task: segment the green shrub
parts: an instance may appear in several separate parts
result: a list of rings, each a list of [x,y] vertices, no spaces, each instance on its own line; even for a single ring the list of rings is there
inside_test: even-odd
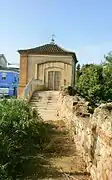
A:
[[[28,163],[28,158],[33,154],[35,155],[43,149],[43,145],[47,140],[47,131],[44,124],[36,111],[32,110],[28,105],[28,104],[23,101],[19,100],[11,99],[13,100],[2,100],[0,103],[0,179],[4,179],[2,180],[8,179],[8,180],[12,179],[16,179],[24,173]]]
[[[75,87],[69,86],[68,87],[68,94],[71,96],[73,96],[77,94],[77,89]]]
[[[92,103],[94,104],[99,102],[103,97],[103,85],[104,81],[103,74],[103,69],[101,65],[89,64],[91,65],[86,65],[82,67],[82,73],[79,78],[77,86],[78,86],[78,90],[80,95],[84,97]]]
[[[77,83],[79,94],[86,98],[87,99],[93,104],[98,104],[106,102],[112,102],[112,52],[110,52],[106,57],[105,55],[105,59],[103,63],[99,65],[95,64],[89,64],[83,65],[81,69],[79,67],[78,69],[79,77],[78,75]]]

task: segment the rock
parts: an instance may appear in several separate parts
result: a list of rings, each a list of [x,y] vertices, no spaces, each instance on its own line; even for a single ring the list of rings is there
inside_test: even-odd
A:
[[[93,180],[110,180],[112,175],[112,170],[110,166],[111,164],[112,166],[112,103],[101,104],[99,107],[95,109],[93,114],[88,113],[88,109],[89,103],[77,96],[73,97],[66,95],[63,97],[60,93],[60,98],[57,105],[58,109],[59,117],[65,121],[66,125],[71,132],[77,146],[76,148],[78,149],[83,156],[84,159],[87,165],[88,173],[89,171]]]

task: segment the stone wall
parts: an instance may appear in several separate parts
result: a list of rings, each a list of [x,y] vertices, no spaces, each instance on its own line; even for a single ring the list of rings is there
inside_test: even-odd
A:
[[[77,96],[73,97],[72,96],[64,95],[61,91],[59,95],[58,106],[58,114],[59,118],[64,120],[67,126],[72,134],[72,138],[73,137],[78,149],[86,162],[87,166],[87,171],[91,173],[91,178],[94,180],[112,180],[112,103],[104,104],[103,104],[97,108],[95,110],[93,115],[88,112],[89,103]]]

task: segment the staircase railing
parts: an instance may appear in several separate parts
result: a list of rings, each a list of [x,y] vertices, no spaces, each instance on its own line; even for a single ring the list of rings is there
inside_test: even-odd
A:
[[[26,86],[23,91],[22,98],[27,101],[29,101],[34,91],[39,90],[44,90],[44,85],[42,81],[40,80],[32,79]]]

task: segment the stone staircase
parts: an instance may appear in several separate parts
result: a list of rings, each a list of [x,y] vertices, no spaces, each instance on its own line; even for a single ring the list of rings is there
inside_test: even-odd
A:
[[[30,106],[33,108],[37,109],[40,115],[44,121],[53,120],[53,121],[57,119],[57,100],[59,93],[59,91],[37,91],[35,92],[34,92],[32,97],[30,101]]]
[[[89,175],[86,171],[86,165],[82,158],[77,150],[76,145],[73,141],[73,138],[71,138],[70,134],[66,128],[65,122],[63,120],[59,120],[57,117],[57,101],[59,97],[59,92],[57,91],[38,91],[33,94],[33,95],[30,101],[30,106],[33,108],[37,109],[40,115],[45,122],[45,124],[51,124],[51,128],[49,131],[50,142],[47,143],[45,147],[43,152],[44,154],[44,159],[47,159],[48,163],[46,165],[46,161],[41,164],[43,165],[40,169],[40,170],[33,174],[32,177],[28,178],[30,180],[30,179],[35,180],[37,179],[42,180],[90,180],[90,176]]]

